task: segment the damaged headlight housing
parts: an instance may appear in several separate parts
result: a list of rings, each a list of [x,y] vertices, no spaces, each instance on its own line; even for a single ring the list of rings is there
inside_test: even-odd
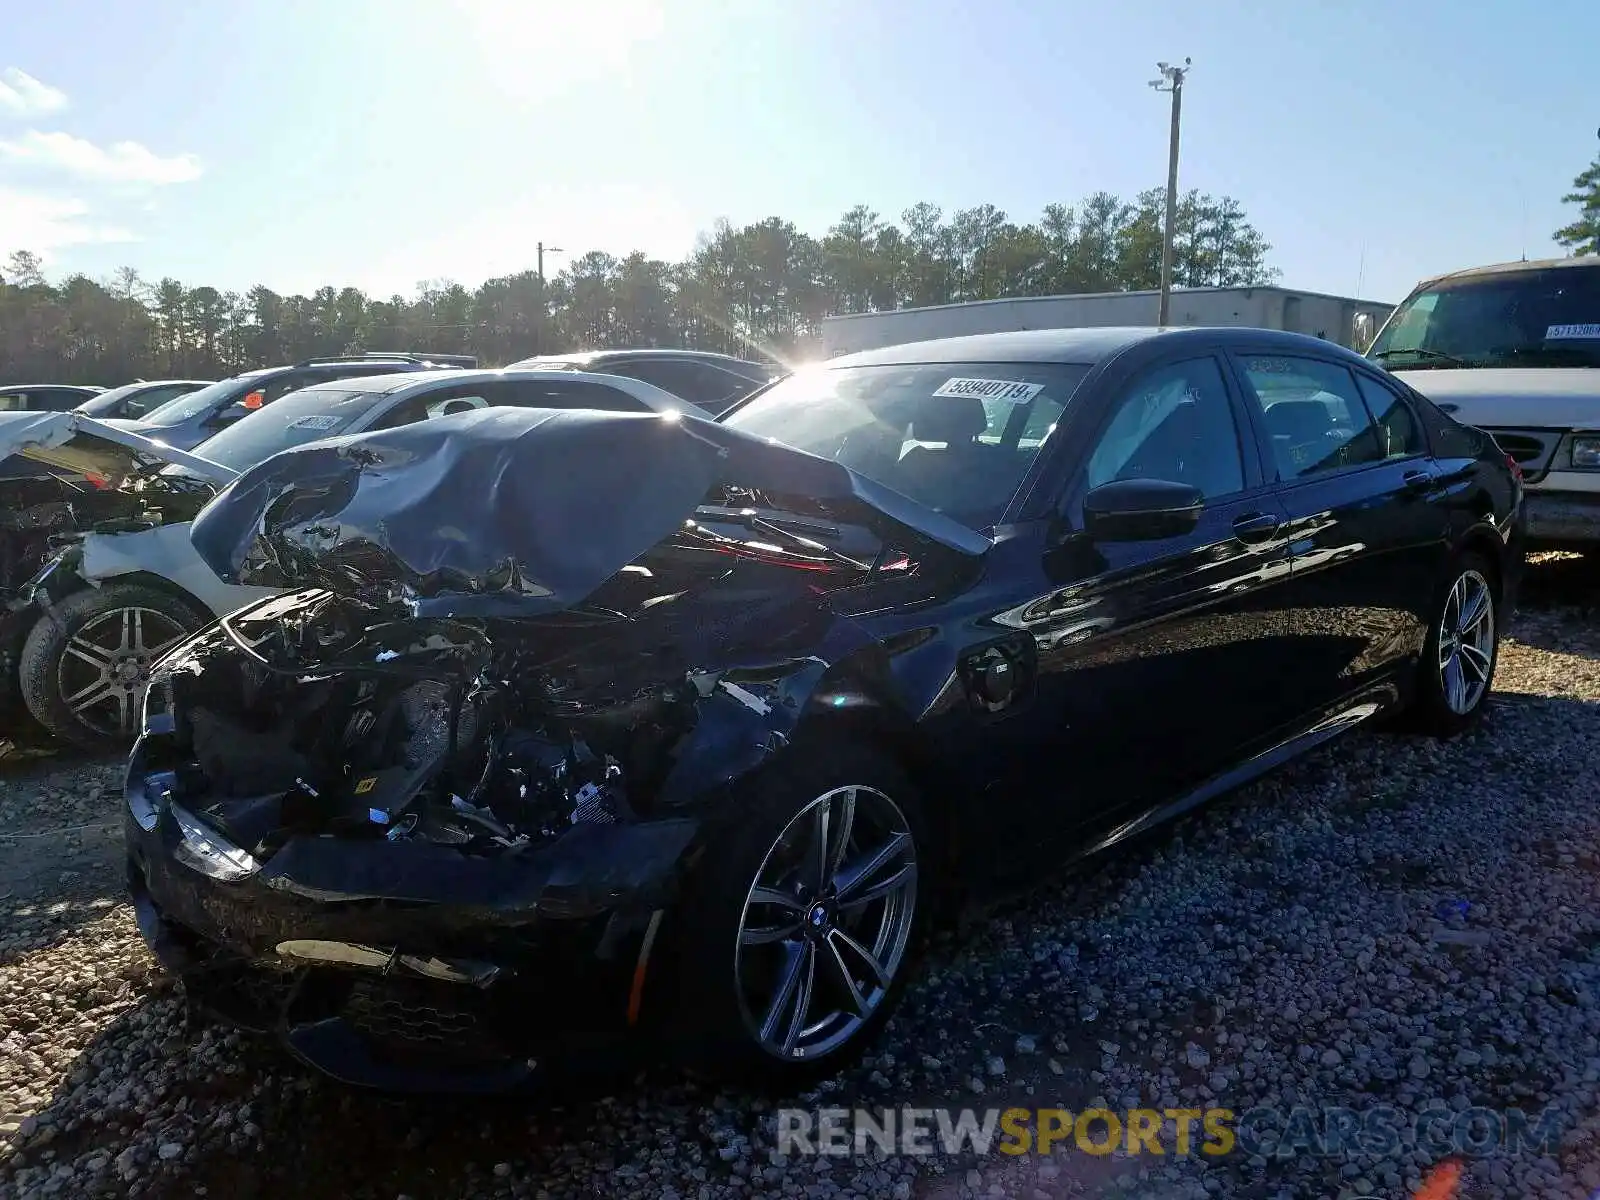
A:
[[[176,854],[179,861],[209,877],[222,882],[232,882],[245,878],[259,870],[260,864],[251,854],[229,841],[178,804],[169,804],[169,811],[178,825],[182,835]]]

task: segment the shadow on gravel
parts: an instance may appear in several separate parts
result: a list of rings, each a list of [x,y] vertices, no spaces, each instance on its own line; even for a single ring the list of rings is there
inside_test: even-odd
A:
[[[732,1181],[713,1130],[747,1128],[768,1103],[657,1071],[630,1080],[564,1078],[542,1097],[499,1100],[383,1096],[348,1089],[300,1067],[273,1043],[204,1026],[186,1031],[181,1000],[164,978],[156,991],[105,1029],[79,1057],[44,1115],[57,1161],[105,1160],[98,1175],[109,1194],[125,1193],[124,1169],[138,1178],[141,1197],[189,1197],[201,1186],[228,1200],[396,1200],[503,1194],[510,1185],[494,1168],[504,1163],[518,1195],[591,1195],[596,1174],[635,1170],[641,1153],[659,1154],[672,1178],[716,1185]],[[1502,694],[1481,727],[1450,746],[1367,731],[1099,858],[1080,863],[1024,896],[994,907],[963,932],[940,934],[879,1052],[920,1063],[948,1085],[932,1094],[889,1085],[871,1060],[835,1079],[822,1103],[847,1106],[1033,1104],[1082,1110],[1103,1086],[1094,1078],[1106,1039],[1128,1043],[1123,1021],[1096,982],[1111,983],[1122,948],[1112,930],[1142,917],[1136,881],[1165,859],[1183,859],[1216,838],[1229,839],[1248,808],[1273,808],[1338,784],[1328,821],[1354,831],[1374,808],[1402,816],[1410,794],[1386,776],[1387,747],[1435,763],[1440,777],[1461,771],[1515,803],[1518,793],[1566,794],[1576,786],[1570,763],[1518,753],[1530,729],[1581,745],[1600,745],[1600,703]],[[1229,851],[1226,890],[1191,919],[1220,930],[1233,925],[1235,907],[1258,914],[1321,902],[1316,887],[1277,859],[1271,845],[1242,839]],[[1401,857],[1372,859],[1364,871],[1374,887],[1423,914],[1448,897],[1472,894],[1475,880]],[[1198,1051],[1215,1052],[1202,1031],[1222,1025],[1218,997],[1165,978],[1143,1001],[1143,1015],[1164,1027],[1193,1030]],[[1240,927],[1229,937],[1253,957],[1240,956],[1240,986],[1296,950],[1271,931]],[[1123,1165],[1066,1159],[1057,1186],[1072,1178],[1073,1194],[1097,1194]],[[813,1183],[815,1176],[790,1162],[777,1180],[757,1177],[768,1168],[764,1144],[747,1153],[756,1173],[744,1182],[756,1194],[777,1194],[785,1182]],[[948,1087],[951,1076],[984,1077],[986,1055],[1004,1055],[1010,1067],[1004,1079],[988,1079],[983,1098]],[[1501,1087],[1485,1075],[1483,1103],[1531,1103],[1517,1079]],[[167,1104],[158,1130],[140,1116],[158,1090],[185,1097],[175,1117]],[[1068,943],[1040,943],[1039,913],[1076,932]],[[1181,1050],[1176,1043],[1139,1062],[1152,1080]],[[912,1196],[953,1195],[949,1176],[919,1181]],[[12,1165],[40,1165],[35,1142]],[[640,1195],[654,1195],[650,1178],[640,1175]],[[103,1102],[72,1093],[89,1087]]]
[[[115,785],[119,760],[79,756],[75,759],[46,757],[0,764],[0,963],[59,943],[87,923],[102,918],[125,898],[118,791]]]

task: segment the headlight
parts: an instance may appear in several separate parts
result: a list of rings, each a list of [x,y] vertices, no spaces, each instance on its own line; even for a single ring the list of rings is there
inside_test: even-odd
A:
[[[248,852],[234,844],[177,804],[169,804],[169,811],[176,821],[183,836],[176,849],[176,859],[199,872],[222,882],[233,882],[251,875],[259,869],[260,864]]]
[[[1600,436],[1575,437],[1572,443],[1571,459],[1574,468],[1600,468]]]

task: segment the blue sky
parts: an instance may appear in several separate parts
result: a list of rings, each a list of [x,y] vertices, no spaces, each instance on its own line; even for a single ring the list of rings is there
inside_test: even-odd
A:
[[[22,246],[45,253],[48,272],[105,275],[119,265],[230,289],[262,282],[284,292],[346,282],[384,294],[439,277],[468,283],[533,266],[535,243],[681,257],[719,216],[738,223],[781,214],[817,235],[856,202],[890,216],[923,199],[950,209],[991,201],[1019,220],[1101,188],[1126,194],[1164,182],[1168,100],[1147,88],[1157,59],[1195,59],[1185,96],[1181,187],[1235,195],[1272,243],[1286,285],[1397,301],[1419,276],[1456,267],[1558,252],[1548,234],[1569,218],[1558,199],[1600,148],[1593,57],[1600,40],[1600,5],[1588,0],[1442,2],[1151,0],[1125,5],[1056,0],[236,0],[225,3],[0,0],[0,253]]]

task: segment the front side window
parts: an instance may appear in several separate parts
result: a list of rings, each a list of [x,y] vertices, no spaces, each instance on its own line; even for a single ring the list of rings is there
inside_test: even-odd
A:
[[[725,419],[728,426],[842,463],[858,473],[975,529],[987,528],[999,520],[1089,368],[1081,364],[961,362],[810,368],[775,384]]]
[[[1399,370],[1475,367],[1600,367],[1600,267],[1584,265],[1508,271],[1439,281],[1413,293],[1399,306],[1372,343],[1367,356],[1387,368]]]
[[[1380,438],[1350,371],[1342,366],[1308,358],[1254,355],[1240,360],[1249,389],[1261,407],[1280,478],[1285,481],[1381,460],[1385,457]]]
[[[29,410],[29,401],[28,394],[23,392],[6,392],[0,394],[0,412],[16,412]]]
[[[1245,478],[1238,431],[1218,362],[1209,357],[1162,366],[1132,385],[1119,402],[1089,458],[1086,473],[1086,490],[1118,480],[1150,479],[1189,484],[1199,489],[1207,500],[1244,490]]]

